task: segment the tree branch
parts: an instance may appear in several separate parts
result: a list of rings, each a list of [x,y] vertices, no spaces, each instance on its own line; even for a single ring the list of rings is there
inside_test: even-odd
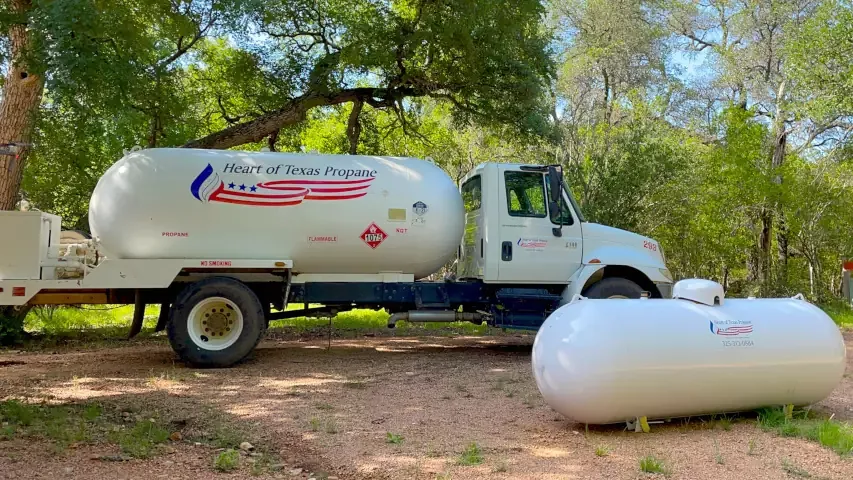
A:
[[[225,149],[259,141],[284,127],[298,123],[304,120],[308,111],[314,107],[338,105],[358,101],[383,107],[392,106],[395,98],[427,96],[427,91],[410,88],[398,88],[394,89],[362,87],[341,90],[329,93],[310,92],[290,100],[280,108],[249,121],[231,126],[225,129],[186,143],[183,148],[200,148]]]

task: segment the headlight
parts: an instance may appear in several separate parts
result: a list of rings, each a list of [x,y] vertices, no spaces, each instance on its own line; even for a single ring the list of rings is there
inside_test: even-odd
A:
[[[670,282],[672,282],[673,278],[671,273],[668,269],[664,268],[660,268],[659,270],[662,275]]]

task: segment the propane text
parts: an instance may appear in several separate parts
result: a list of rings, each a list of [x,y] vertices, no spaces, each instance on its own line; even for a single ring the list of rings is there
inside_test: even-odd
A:
[[[251,165],[246,165],[234,163],[228,163],[223,169],[223,173],[242,174],[259,174],[264,173],[272,175],[285,175],[318,176],[333,177],[345,179],[356,178],[373,178],[377,176],[377,170],[361,169],[341,169],[330,166],[322,167],[300,167],[293,165],[280,164],[275,166]]]

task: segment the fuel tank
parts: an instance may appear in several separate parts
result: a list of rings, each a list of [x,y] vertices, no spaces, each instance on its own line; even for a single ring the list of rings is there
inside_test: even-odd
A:
[[[108,257],[135,259],[156,258],[219,259],[292,259],[295,273],[335,273],[368,274],[387,272],[412,274],[418,279],[434,273],[452,258],[461,242],[465,222],[463,203],[455,182],[433,162],[412,158],[234,151],[173,148],[155,148],[131,152],[112,165],[100,179],[91,197],[89,218],[91,230]]]
[[[590,424],[607,424],[629,421],[641,417],[656,419],[753,410],[760,407],[792,404],[798,406],[813,404],[827,397],[843,378],[846,361],[845,345],[839,328],[825,312],[802,298],[725,299],[721,285],[705,280],[683,280],[675,285],[672,299],[587,299],[578,296],[549,316],[537,333],[532,351],[532,368],[538,388],[544,399],[555,411],[578,422]]]

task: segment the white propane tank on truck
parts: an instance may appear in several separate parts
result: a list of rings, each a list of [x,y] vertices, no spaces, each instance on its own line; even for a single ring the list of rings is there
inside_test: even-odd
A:
[[[579,297],[552,313],[538,331],[533,345],[532,364],[536,383],[545,401],[557,412],[578,422],[589,424],[628,422],[645,417],[650,420],[709,414],[737,412],[775,405],[810,405],[827,397],[842,379],[846,362],[845,344],[837,325],[823,311],[800,297],[764,299],[724,299],[722,286],[712,281],[692,279],[679,281],[673,289],[673,299],[598,300]]]
[[[465,214],[460,194],[452,179],[432,162],[409,158],[300,154],[160,148],[130,152],[109,168],[99,181],[90,200],[90,228],[108,257],[125,259],[176,258],[216,260],[221,259],[292,259],[296,273],[374,274],[380,272],[398,272],[422,278],[435,272],[455,255],[463,234]]]

